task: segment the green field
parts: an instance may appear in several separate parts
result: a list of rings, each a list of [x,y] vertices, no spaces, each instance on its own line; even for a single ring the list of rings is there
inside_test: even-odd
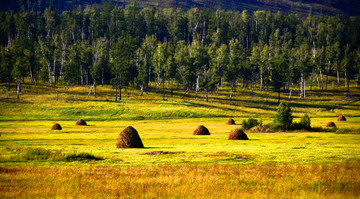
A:
[[[172,98],[168,92],[164,102],[161,93],[149,92],[141,96],[138,90],[131,88],[124,92],[120,102],[115,102],[114,90],[107,86],[97,88],[98,95],[87,98],[89,87],[50,87],[39,85],[24,84],[19,102],[16,98],[16,93],[14,89],[9,92],[4,88],[0,96],[0,198],[105,198],[268,198],[358,198],[360,187],[360,88],[350,87],[352,96],[348,97],[344,87],[336,87],[323,92],[307,91],[307,99],[299,99],[295,89],[293,99],[288,100],[288,93],[282,93],[282,100],[290,104],[297,122],[306,112],[311,118],[312,131],[276,131],[264,132],[251,129],[245,132],[250,140],[240,141],[227,140],[229,133],[236,128],[240,128],[242,120],[250,118],[261,119],[265,125],[272,121],[277,107],[277,94],[269,91],[251,93],[249,89],[238,87],[232,101],[228,100],[228,87],[221,88],[219,94],[211,93],[209,103],[205,102],[203,91],[196,99],[193,91],[182,99],[183,90],[175,90]],[[145,149],[117,149],[115,145],[118,134],[129,124],[137,129],[144,145]],[[205,125],[210,130],[211,136],[193,136],[192,133],[198,125]],[[62,125],[63,131],[51,131],[50,127],[56,122]],[[81,118],[87,121],[88,126],[75,126],[75,121]],[[337,129],[324,127],[328,121],[335,121]],[[341,114],[347,116],[347,121],[337,123],[336,118]],[[227,118],[233,118],[238,125],[225,125]],[[55,96],[55,91],[59,91],[59,101]]]

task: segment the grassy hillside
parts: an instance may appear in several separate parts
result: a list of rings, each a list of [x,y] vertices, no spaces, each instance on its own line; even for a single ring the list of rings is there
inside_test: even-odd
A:
[[[185,9],[189,9],[193,7],[197,7],[201,8],[205,7],[210,8],[214,8],[218,6],[224,9],[229,10],[241,10],[245,9],[250,11],[263,10],[268,10],[272,12],[280,11],[284,13],[297,13],[304,16],[308,15],[310,11],[315,15],[322,15],[326,14],[331,15],[341,14],[342,15],[346,14],[353,15],[359,15],[360,11],[360,2],[352,0],[342,1],[338,1],[318,0],[314,1],[304,0],[277,0],[273,1],[265,0],[208,0],[204,1],[198,0],[156,0],[152,1],[146,0],[138,0],[137,3],[140,7],[158,7],[167,8],[171,7],[176,8],[180,7]],[[126,4],[133,4],[134,0],[114,0],[112,1],[123,5]]]
[[[287,100],[288,93],[282,93],[282,100],[291,104],[297,122],[305,112],[311,117],[312,131],[281,131],[261,132],[254,130],[245,131],[250,140],[227,140],[229,133],[237,128],[241,128],[242,120],[250,118],[260,119],[266,124],[272,122],[277,106],[277,94],[269,91],[256,91],[252,95],[249,89],[237,87],[232,102],[228,100],[229,88],[225,86],[217,93],[210,93],[210,102],[206,103],[202,91],[197,99],[192,92],[182,99],[183,90],[176,90],[172,98],[168,92],[163,102],[162,93],[148,92],[141,96],[138,90],[131,88],[124,92],[120,102],[115,102],[114,89],[108,86],[98,86],[96,99],[93,95],[87,98],[88,87],[67,87],[24,84],[19,101],[15,99],[16,95],[14,88],[9,92],[3,84],[0,97],[0,198],[97,198],[267,198],[286,198],[290,197],[311,198],[358,198],[360,186],[360,100],[360,88],[351,85],[351,96],[347,95],[344,87],[336,87],[324,92],[308,91],[306,99],[299,100],[295,88],[293,99]],[[119,149],[115,147],[117,136],[125,127],[130,125],[137,129],[145,147],[141,149]],[[205,125],[210,130],[211,136],[193,136],[193,132],[198,125]],[[86,119],[88,126],[75,126],[75,121],[80,118]],[[64,128],[60,131],[49,130],[55,121]],[[327,121],[335,121],[337,128],[325,128]],[[347,117],[347,121],[339,122],[335,120],[340,113]],[[236,121],[236,125],[226,125],[225,121],[230,117]],[[59,90],[59,99],[57,102],[55,92]]]
[[[314,15],[334,15],[338,14],[345,15],[352,15],[359,16],[360,12],[360,2],[356,0],[347,0],[343,1],[337,0],[276,0],[272,1],[266,0],[204,0],[206,1],[198,0],[136,0],[137,5],[142,8],[147,7],[172,8],[178,8],[189,9],[193,7],[204,8],[204,7],[211,8],[220,7],[227,10],[241,10],[245,9],[250,11],[261,10],[268,10],[272,12],[280,11],[284,13],[297,13],[306,17],[311,10]],[[77,0],[68,1],[58,0],[48,1],[44,0],[32,1],[15,0],[15,1],[5,0],[0,2],[0,10],[5,10],[7,11],[12,10],[16,12],[22,9],[37,11],[41,11],[50,6],[60,11],[71,10],[79,6],[83,6],[95,4],[101,4],[108,1],[106,0]],[[129,5],[133,5],[135,1],[133,0],[112,0],[112,2],[122,6]]]

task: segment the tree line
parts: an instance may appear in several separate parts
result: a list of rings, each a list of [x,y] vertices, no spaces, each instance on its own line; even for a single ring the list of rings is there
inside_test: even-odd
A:
[[[349,80],[356,78],[357,84],[360,67],[360,21],[358,17],[340,16],[315,17],[310,14],[305,19],[295,14],[272,13],[265,11],[227,11],[220,9],[203,9],[193,8],[189,10],[167,8],[163,9],[149,8],[139,9],[136,4],[124,8],[107,2],[101,7],[96,4],[83,8],[79,7],[71,11],[59,12],[48,7],[42,12],[23,11],[18,13],[0,12],[0,41],[1,49],[0,82],[7,84],[9,91],[11,83],[16,83],[19,91],[24,78],[29,77],[32,83],[47,82],[51,87],[57,84],[66,85],[92,85],[89,94],[93,91],[96,97],[96,85],[112,84],[121,97],[121,90],[130,86],[138,88],[141,94],[153,85],[156,92],[171,93],[175,87],[184,89],[184,95],[192,90],[205,92],[208,102],[208,91],[216,91],[227,82],[230,86],[229,98],[231,99],[234,88],[239,83],[254,90],[272,90],[277,92],[288,91],[290,99],[294,86],[300,88],[300,98],[306,98],[306,80],[310,80],[310,90],[328,90],[329,76],[336,76],[336,85],[349,88]],[[346,80],[341,86],[340,77]]]

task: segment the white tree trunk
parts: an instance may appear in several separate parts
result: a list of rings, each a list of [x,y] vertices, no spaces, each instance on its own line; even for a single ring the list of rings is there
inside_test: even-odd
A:
[[[230,101],[232,99],[232,95],[234,83],[234,81],[231,81],[231,85],[230,96]]]
[[[345,69],[345,89],[347,86],[347,71]]]
[[[196,92],[195,96],[196,98],[199,90],[199,76],[198,74],[196,81]]]

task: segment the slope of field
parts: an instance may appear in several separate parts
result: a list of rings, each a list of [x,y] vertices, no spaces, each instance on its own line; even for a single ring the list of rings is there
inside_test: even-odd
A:
[[[114,89],[108,86],[98,86],[96,99],[93,95],[87,98],[88,87],[50,87],[43,85],[24,84],[19,100],[15,100],[16,94],[13,88],[10,92],[3,87],[0,98],[0,198],[189,198],[287,198],[291,197],[310,198],[358,198],[360,186],[360,114],[359,87],[350,86],[351,96],[346,93],[344,87],[336,87],[324,92],[308,90],[306,99],[299,100],[297,95],[289,101],[287,92],[281,95],[283,101],[291,104],[297,123],[306,112],[311,118],[312,131],[277,131],[265,132],[253,130],[245,131],[250,140],[227,140],[229,133],[236,128],[241,128],[242,119],[255,118],[268,125],[273,119],[277,105],[276,94],[270,91],[255,91],[253,95],[249,89],[237,87],[233,100],[228,100],[229,87],[222,87],[218,94],[214,92],[210,94],[210,102],[206,104],[203,91],[196,99],[193,92],[182,98],[183,90],[176,90],[171,98],[169,91],[164,102],[161,93],[149,92],[140,97],[139,91],[132,88],[123,91],[121,102],[115,102]],[[118,134],[129,124],[137,129],[145,147],[141,149],[118,149],[115,145]],[[206,136],[193,136],[193,132],[198,125],[205,125],[212,135]],[[87,121],[88,126],[75,126],[76,120],[81,118]],[[55,121],[62,126],[62,131],[50,131]],[[324,128],[328,121],[334,121],[338,128]],[[335,120],[340,113],[347,117],[347,121],[339,122]],[[236,125],[225,125],[226,120],[230,117],[236,121]],[[57,102],[55,92],[59,90],[59,99]],[[296,88],[293,93],[298,94]]]

